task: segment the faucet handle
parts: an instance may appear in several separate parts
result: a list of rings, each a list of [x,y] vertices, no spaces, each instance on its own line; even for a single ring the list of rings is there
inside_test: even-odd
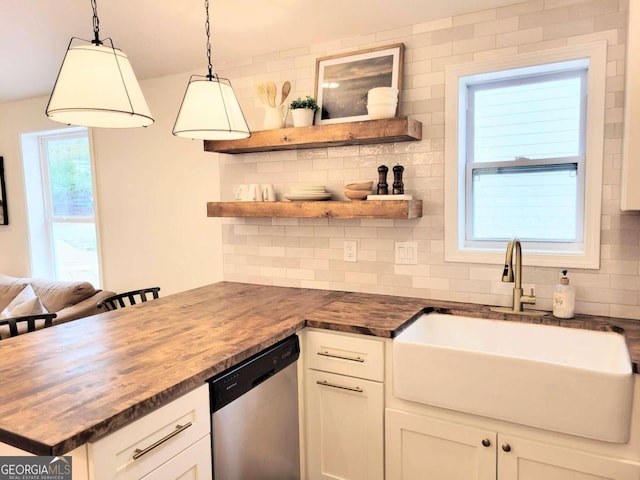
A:
[[[534,294],[534,289],[532,286],[530,289],[530,295],[522,295],[520,298],[520,302],[524,304],[535,304],[536,302],[536,298]]]

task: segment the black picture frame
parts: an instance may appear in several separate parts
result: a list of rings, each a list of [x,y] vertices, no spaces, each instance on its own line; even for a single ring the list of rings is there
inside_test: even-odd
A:
[[[4,160],[2,156],[0,156],[0,213],[0,225],[8,225],[9,223],[6,191],[4,171]]]

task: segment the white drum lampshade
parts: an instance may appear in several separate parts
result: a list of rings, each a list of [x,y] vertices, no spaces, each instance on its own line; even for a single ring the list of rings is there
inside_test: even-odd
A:
[[[119,128],[144,127],[153,123],[153,119],[127,56],[122,51],[100,44],[84,43],[73,46],[71,40],[46,110],[47,116],[55,121],[71,125],[78,125],[90,127]]]
[[[239,103],[229,80],[220,78],[214,75],[210,78],[206,76],[192,76],[190,80],[173,129],[173,134],[177,136],[194,139],[211,140],[231,140],[247,138],[251,135]]]

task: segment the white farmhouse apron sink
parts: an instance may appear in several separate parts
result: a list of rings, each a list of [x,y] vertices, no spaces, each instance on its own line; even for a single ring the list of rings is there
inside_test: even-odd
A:
[[[609,442],[624,443],[629,437],[634,378],[629,353],[623,335],[613,332],[594,331],[537,324],[480,319],[446,314],[431,313],[423,315],[396,337],[393,343],[393,392],[396,397],[425,404]]]

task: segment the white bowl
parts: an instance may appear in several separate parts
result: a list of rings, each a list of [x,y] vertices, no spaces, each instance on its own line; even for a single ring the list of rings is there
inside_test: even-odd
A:
[[[387,102],[385,101],[393,102],[397,102],[398,100],[398,96],[384,93],[385,94],[375,95],[370,95],[372,94],[367,95],[367,97],[368,101],[372,103],[379,102]]]
[[[396,104],[377,104],[375,105],[367,105],[368,115],[370,119],[376,119],[391,118],[395,116],[396,110]]]
[[[377,87],[369,90],[368,93],[369,96],[374,95],[372,96],[383,95],[391,95],[397,98],[398,94],[398,89],[393,87]]]

